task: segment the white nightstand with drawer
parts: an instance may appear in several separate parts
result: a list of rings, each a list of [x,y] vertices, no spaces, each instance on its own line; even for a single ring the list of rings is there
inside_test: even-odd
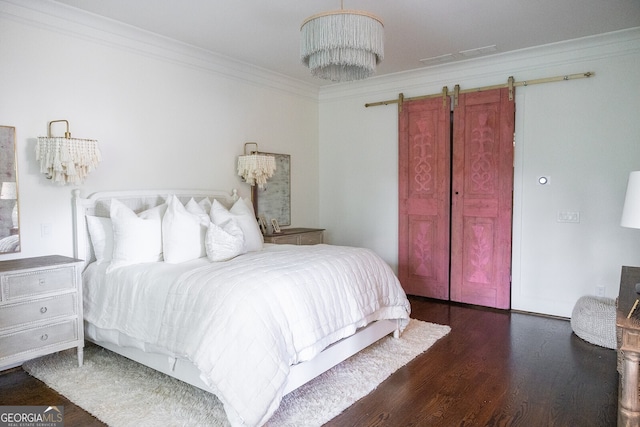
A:
[[[82,287],[81,272],[83,261],[62,256],[55,255],[32,258],[0,261],[0,370],[18,365],[25,361],[51,353],[70,348],[77,347],[78,363],[82,366],[84,341],[82,303]]]

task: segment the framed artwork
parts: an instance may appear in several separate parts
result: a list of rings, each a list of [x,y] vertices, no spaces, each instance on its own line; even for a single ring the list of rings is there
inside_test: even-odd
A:
[[[271,178],[269,178],[264,189],[260,189],[256,186],[253,187],[252,196],[256,215],[276,219],[279,226],[287,226],[291,225],[291,216],[290,174],[291,160],[289,154],[261,153],[274,156],[276,161],[276,170]]]

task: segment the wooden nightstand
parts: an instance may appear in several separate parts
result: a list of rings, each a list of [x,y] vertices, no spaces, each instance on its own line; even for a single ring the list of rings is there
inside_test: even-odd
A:
[[[40,257],[0,261],[0,370],[15,366],[25,361],[51,353],[70,348],[77,347],[78,364],[82,366],[84,341],[82,302],[82,286],[81,271],[83,264],[81,260],[56,255]]]
[[[323,233],[324,229],[304,228],[287,228],[276,234],[270,234],[264,235],[264,242],[267,243],[283,244],[306,245],[311,245],[323,243]]]

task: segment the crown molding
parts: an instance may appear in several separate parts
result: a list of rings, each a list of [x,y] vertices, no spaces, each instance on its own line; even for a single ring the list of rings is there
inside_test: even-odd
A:
[[[505,82],[508,76],[512,75],[519,81],[518,74],[525,74],[529,80],[531,72],[538,72],[537,77],[551,77],[538,74],[546,69],[567,66],[573,66],[580,63],[629,55],[636,55],[640,53],[640,27],[634,28],[524,49],[460,61],[436,65],[403,72],[374,77],[359,82],[348,84],[337,84],[320,87],[320,102],[367,95],[368,102],[374,102],[376,95],[387,97],[392,93],[402,92],[406,96],[417,96],[425,94],[425,88],[432,88],[436,94],[445,86],[453,90],[453,85],[465,81],[476,80],[493,81],[482,85],[499,84]],[[585,69],[574,71],[577,73],[591,71],[598,71]],[[412,91],[416,91],[416,95],[409,95]],[[495,81],[497,75],[502,81]]]
[[[317,100],[319,87],[240,61],[116,21],[50,0],[0,0],[0,17],[35,27],[91,42],[105,45],[133,53],[206,71],[226,78],[273,89],[315,100]]]

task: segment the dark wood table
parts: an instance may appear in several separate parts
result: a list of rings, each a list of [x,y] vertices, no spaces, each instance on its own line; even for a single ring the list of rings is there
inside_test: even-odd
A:
[[[618,343],[619,359],[623,363],[619,366],[620,374],[620,380],[618,412],[618,426],[640,426],[640,403],[638,397],[638,378],[640,358],[640,303],[636,304],[640,297],[636,290],[636,284],[640,283],[640,267],[633,267],[623,266],[617,303],[616,322],[617,331],[620,338]]]

